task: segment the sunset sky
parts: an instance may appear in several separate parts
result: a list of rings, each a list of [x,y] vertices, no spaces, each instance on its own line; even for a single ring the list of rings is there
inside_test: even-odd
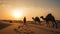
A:
[[[21,19],[19,20],[23,19],[24,16],[26,16],[28,20],[31,20],[31,17],[35,16],[33,17],[37,16],[41,17],[39,16],[45,16],[49,13],[52,13],[58,21],[59,19],[60,21],[60,0],[0,0],[0,20],[4,19],[8,20],[8,19],[12,20],[16,20],[17,18],[15,18],[13,14],[17,12],[13,12],[16,11],[20,11],[20,17],[18,19]],[[19,15],[18,14],[18,16],[19,16]]]

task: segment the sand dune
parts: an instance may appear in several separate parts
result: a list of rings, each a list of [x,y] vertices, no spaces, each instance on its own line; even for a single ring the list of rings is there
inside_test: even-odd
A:
[[[39,23],[35,24],[33,23],[35,22],[29,21],[28,20],[27,25],[24,25],[23,22],[12,22],[11,24],[9,20],[9,22],[5,21],[0,21],[0,22],[4,22],[2,23],[0,23],[0,29],[3,29],[1,30],[0,30],[0,34],[60,34],[60,27],[59,28],[60,25],[59,26],[60,23],[58,23],[58,27],[59,27],[58,29],[52,28],[50,28],[46,27],[46,23],[44,22],[42,22],[42,25],[38,24]],[[19,30],[18,27],[18,26],[20,26]],[[6,28],[4,28],[5,26]],[[9,24],[10,24],[10,25],[9,26]],[[4,26],[1,26],[2,25]],[[9,27],[7,27],[7,26],[8,26]]]

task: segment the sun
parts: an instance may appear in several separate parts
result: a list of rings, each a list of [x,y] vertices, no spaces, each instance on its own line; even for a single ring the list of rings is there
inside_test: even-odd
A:
[[[11,15],[15,18],[21,18],[23,13],[22,12],[24,11],[16,9],[14,10],[13,11],[13,15]]]

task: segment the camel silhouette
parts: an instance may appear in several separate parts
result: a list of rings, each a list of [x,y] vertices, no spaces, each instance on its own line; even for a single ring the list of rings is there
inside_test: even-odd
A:
[[[37,21],[40,25],[41,24],[40,21],[39,17],[36,16],[35,18],[33,17],[31,18],[35,21],[35,25]]]
[[[43,16],[39,17],[46,21],[48,27],[50,27],[50,24],[49,23],[52,23],[53,24],[52,28],[53,27],[55,26],[57,29],[57,24],[54,17],[50,12],[46,17],[45,19]],[[50,22],[50,21],[51,21],[52,22]]]

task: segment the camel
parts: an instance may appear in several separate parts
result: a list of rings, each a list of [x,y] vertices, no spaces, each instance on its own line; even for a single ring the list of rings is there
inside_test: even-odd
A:
[[[32,18],[35,22],[35,25],[37,21],[40,25],[40,21],[39,17],[34,17],[36,18],[32,17]]]
[[[51,13],[47,15],[45,19],[43,16],[39,17],[46,21],[47,26],[50,27],[50,24],[49,23],[52,23],[53,24],[52,28],[53,26],[54,28],[54,24],[57,29],[57,24],[53,15]],[[50,21],[51,21],[52,22],[50,22]]]

